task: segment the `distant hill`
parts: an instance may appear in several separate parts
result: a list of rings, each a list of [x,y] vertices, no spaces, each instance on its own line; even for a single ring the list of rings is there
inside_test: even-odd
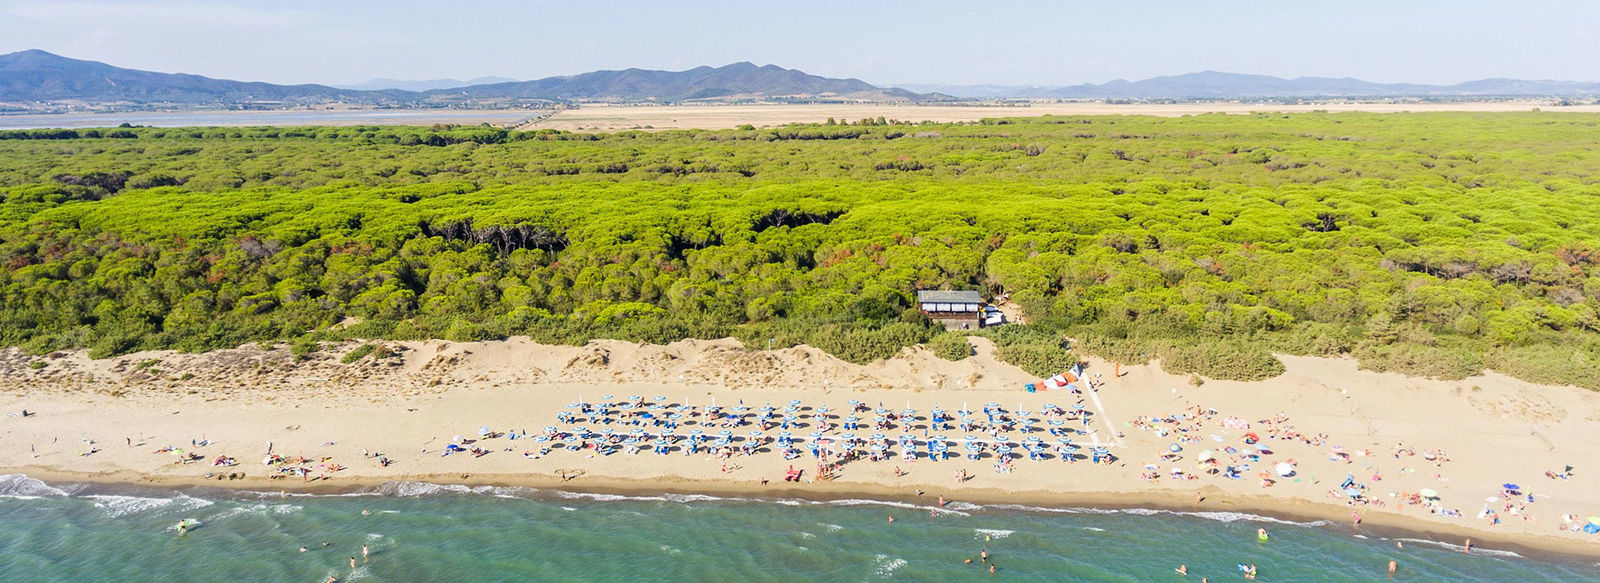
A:
[[[705,66],[678,72],[634,69],[595,72],[521,82],[492,78],[474,80],[459,88],[453,80],[407,82],[381,79],[362,84],[362,88],[339,88],[320,85],[284,85],[216,79],[195,75],[162,73],[119,68],[105,63],[67,58],[37,49],[0,55],[0,103],[52,102],[113,103],[161,103],[198,105],[343,103],[368,105],[423,106],[468,103],[522,104],[545,100],[654,101],[765,99],[902,101],[922,99],[921,95],[901,89],[882,89],[856,79],[833,79],[771,65],[759,66],[745,62],[714,68]],[[451,85],[408,91],[405,86]]]
[[[415,98],[405,93],[343,90],[320,85],[283,85],[215,79],[196,75],[160,73],[120,68],[103,63],[69,58],[38,50],[26,50],[0,56],[0,102],[77,101],[96,103],[133,102],[143,103],[162,102],[188,104],[219,103],[238,104],[254,102],[338,102],[364,104],[394,104]]]
[[[1135,82],[1117,80],[1101,84],[1084,84],[1071,86],[923,85],[904,84],[899,87],[915,91],[934,91],[965,98],[1143,99],[1319,98],[1494,97],[1600,97],[1600,83],[1503,79],[1486,79],[1451,85],[1437,85],[1372,82],[1351,78],[1303,77],[1290,79],[1268,76],[1207,71],[1181,75],[1157,77]]]
[[[921,95],[902,89],[882,89],[857,79],[841,79],[822,77],[773,65],[757,66],[747,61],[715,68],[704,66],[684,71],[669,71],[634,69],[599,71],[572,76],[551,77],[529,81],[430,91],[430,95],[446,95],[484,99],[503,98],[535,98],[577,100],[677,101],[746,98],[808,98],[830,97],[870,100],[917,100]]]
[[[335,88],[357,90],[379,90],[394,89],[415,92],[480,85],[516,82],[517,79],[502,77],[487,76],[463,81],[452,79],[412,80],[403,80],[380,78],[353,85],[334,85]]]

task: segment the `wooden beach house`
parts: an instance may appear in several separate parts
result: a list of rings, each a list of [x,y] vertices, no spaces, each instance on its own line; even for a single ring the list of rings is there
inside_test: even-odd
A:
[[[920,310],[931,319],[942,324],[949,330],[982,328],[983,301],[979,292],[970,290],[956,291],[918,290],[917,300]]]

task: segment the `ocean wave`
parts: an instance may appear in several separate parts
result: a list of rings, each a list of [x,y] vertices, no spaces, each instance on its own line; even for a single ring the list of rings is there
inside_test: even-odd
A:
[[[1329,525],[1329,521],[1322,520],[1306,521],[1295,521],[1248,513],[1217,511],[1177,511],[1160,509],[1138,508],[1115,509],[1084,507],[1043,507],[1009,504],[999,504],[984,507],[990,509],[1037,513],[1107,515],[1122,515],[1145,516],[1168,515],[1198,518],[1226,523],[1239,522],[1239,521],[1309,527],[1317,527]]]
[[[0,476],[0,497],[18,499],[34,499],[46,497],[63,497],[68,496],[68,492],[51,486],[40,480],[21,474],[5,474]]]
[[[1456,552],[1461,552],[1467,549],[1464,546],[1445,542],[1425,539],[1407,538],[1395,538],[1394,540],[1417,544],[1421,544],[1449,550]],[[1516,558],[1524,558],[1519,553],[1509,551],[1490,549],[1486,549],[1479,547],[1474,547],[1470,554],[1495,557]]]
[[[853,506],[870,505],[919,510],[933,510],[940,514],[952,514],[962,516],[972,516],[969,512],[953,509],[948,505],[944,508],[912,504],[903,502],[860,499],[840,499],[834,500],[814,502],[816,504],[834,506]]]
[[[876,555],[875,574],[885,577],[891,577],[894,571],[907,564],[907,560],[896,558],[891,558],[882,554]]]
[[[979,534],[988,536],[993,539],[1004,539],[1015,533],[1015,530],[990,529],[984,529],[980,528],[975,530],[975,536]]]
[[[214,523],[239,516],[254,515],[258,516],[285,515],[301,511],[303,507],[291,504],[271,504],[260,503],[251,505],[237,506],[227,509],[210,518]]]
[[[116,495],[89,495],[82,497],[90,501],[113,518],[156,511],[164,511],[181,512],[211,506],[215,502],[179,494],[172,497],[162,498]]]

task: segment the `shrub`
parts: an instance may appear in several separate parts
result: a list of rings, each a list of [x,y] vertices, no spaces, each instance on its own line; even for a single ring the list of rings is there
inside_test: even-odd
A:
[[[998,347],[996,355],[1001,361],[1014,365],[1033,375],[1041,377],[1049,377],[1068,370],[1080,361],[1077,357],[1059,344],[1041,343],[1015,343]]]
[[[1381,372],[1396,372],[1409,375],[1451,380],[1456,380],[1481,373],[1485,367],[1481,353],[1467,348],[1430,346],[1418,344],[1403,343],[1384,345],[1368,343],[1357,350],[1354,354],[1358,359],[1361,368]]]
[[[937,356],[946,360],[957,361],[967,358],[973,354],[973,350],[965,335],[953,332],[946,332],[934,336],[927,344],[928,349]]]
[[[1282,362],[1269,352],[1257,344],[1220,341],[1207,341],[1193,344],[1176,344],[1161,353],[1161,365],[1164,371],[1175,374],[1195,373],[1213,379],[1246,381],[1265,380],[1282,374],[1286,369]]]
[[[371,343],[367,343],[361,345],[347,353],[341,358],[341,362],[345,364],[350,364],[360,360],[373,352],[378,347]]]

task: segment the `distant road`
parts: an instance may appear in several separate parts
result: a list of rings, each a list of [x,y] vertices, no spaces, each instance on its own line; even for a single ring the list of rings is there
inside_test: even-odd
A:
[[[203,111],[169,112],[94,113],[0,115],[0,129],[112,127],[123,123],[160,127],[353,125],[430,125],[444,123],[474,125],[485,122],[496,125],[516,123],[535,118],[546,111],[523,110],[374,109],[344,109],[334,110]]]
[[[1600,105],[1557,107],[1543,101],[1506,101],[1498,102],[1424,103],[1321,103],[1298,105],[1255,103],[1110,104],[1089,102],[1075,103],[1034,103],[1026,105],[924,105],[864,104],[815,105],[584,105],[577,109],[559,111],[549,118],[521,126],[517,129],[606,130],[644,129],[729,128],[744,124],[773,126],[791,123],[820,123],[831,117],[841,120],[883,117],[907,121],[960,122],[992,117],[1020,117],[1050,115],[1132,115],[1177,116],[1219,112],[1223,113],[1339,111],[1391,112],[1464,111],[1490,112],[1543,110],[1569,112],[1600,112]]]

